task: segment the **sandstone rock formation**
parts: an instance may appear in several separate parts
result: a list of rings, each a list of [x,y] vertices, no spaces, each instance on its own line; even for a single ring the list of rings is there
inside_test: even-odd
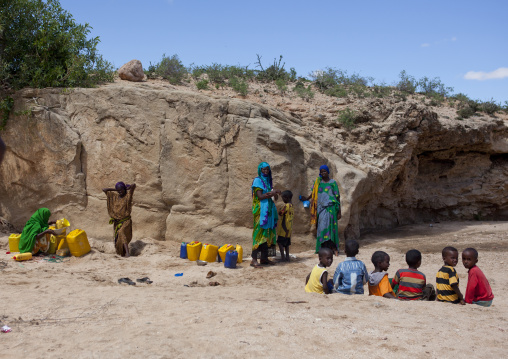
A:
[[[123,80],[138,82],[142,81],[145,75],[144,74],[142,64],[139,60],[132,60],[122,66],[118,71],[119,77]]]
[[[339,183],[343,206],[340,228],[347,238],[357,237],[365,231],[424,221],[483,218],[508,219],[508,126],[505,118],[476,117],[460,122],[446,109],[439,114],[418,102],[393,99],[371,99],[352,104],[361,111],[360,124],[353,130],[344,129],[329,116],[287,111],[243,100],[174,90],[164,86],[120,82],[94,89],[78,89],[63,91],[59,89],[23,90],[15,95],[15,111],[32,108],[31,115],[11,116],[3,137],[7,147],[4,163],[0,167],[0,215],[20,229],[37,207],[48,207],[58,217],[65,215],[75,227],[84,228],[92,238],[111,240],[112,229],[108,222],[105,197],[100,189],[120,181],[137,183],[133,216],[135,238],[150,237],[161,240],[187,241],[198,240],[219,244],[240,243],[250,250],[252,221],[250,186],[260,161],[271,163],[276,188],[293,190],[296,207],[294,237],[312,243],[308,213],[297,200],[298,194],[308,194],[321,164],[328,164]],[[329,111],[334,114],[348,103],[330,105]]]

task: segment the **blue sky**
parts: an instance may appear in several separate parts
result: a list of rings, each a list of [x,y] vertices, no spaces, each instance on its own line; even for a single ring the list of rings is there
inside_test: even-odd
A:
[[[394,84],[402,70],[415,77],[439,77],[444,84],[475,99],[503,102],[508,100],[508,27],[506,23],[508,1],[502,0],[492,1],[415,0],[313,1],[259,0],[255,1],[235,0],[100,0],[60,0],[62,7],[71,13],[78,23],[89,23],[93,28],[91,35],[100,37],[99,52],[117,67],[133,59],[139,59],[146,69],[151,62],[156,64],[163,55],[177,54],[185,65],[208,65],[214,63],[255,67],[256,54],[261,54],[263,65],[268,66],[282,54],[287,68],[294,67],[299,75],[307,77],[312,71],[331,67],[374,77],[376,83]]]

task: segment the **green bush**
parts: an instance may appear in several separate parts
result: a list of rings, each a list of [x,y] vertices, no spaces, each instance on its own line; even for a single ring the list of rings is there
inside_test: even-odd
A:
[[[400,91],[404,93],[410,94],[414,94],[416,91],[418,84],[418,83],[414,77],[407,74],[405,70],[402,70],[399,75],[400,81],[396,84],[396,88]]]
[[[315,71],[310,75],[319,89],[324,92],[325,90],[338,86],[336,85],[353,86],[366,88],[369,83],[373,81],[373,78],[360,76],[359,74],[354,73],[348,76],[347,71],[331,68],[325,68],[325,70]]]
[[[7,122],[8,118],[13,106],[14,101],[11,97],[7,97],[2,100],[0,100],[0,114],[1,112],[0,119],[0,130],[3,130]]]
[[[348,93],[346,88],[342,85],[335,85],[335,86],[331,88],[327,88],[323,93],[329,96],[343,98],[348,96]]]
[[[468,107],[475,113],[479,111],[481,111],[481,102],[478,100],[468,100],[464,107]]]
[[[154,66],[155,68],[155,74],[167,80],[172,84],[176,85],[181,83],[188,73],[186,67],[182,63],[176,54],[175,54],[168,58],[164,53],[160,62]]]
[[[287,90],[287,84],[285,80],[281,78],[275,81],[275,83],[282,97],[284,95]]]
[[[457,115],[458,115],[460,119],[468,118],[472,116],[476,113],[471,107],[467,106],[457,111]]]
[[[379,85],[374,85],[372,88],[372,96],[378,98],[382,98],[386,97],[390,95],[392,91],[392,88],[383,84]]]
[[[248,85],[246,81],[242,79],[238,79],[237,77],[231,77],[229,80],[229,84],[233,90],[243,96],[246,96],[248,92]]]
[[[99,37],[87,38],[92,28],[87,24],[82,25],[76,23],[71,14],[62,8],[58,0],[48,0],[44,2],[39,0],[2,0],[0,15],[0,82],[3,87],[16,90],[27,86],[39,88],[46,87],[90,87],[103,82],[112,82],[114,78],[114,73],[112,65],[103,59],[97,51]]]
[[[340,110],[337,120],[338,121],[343,124],[343,126],[349,129],[356,127],[356,121],[358,116],[357,112],[349,108],[347,108],[341,111]]]
[[[309,102],[310,99],[314,98],[314,93],[311,88],[311,84],[306,87],[302,81],[298,81],[293,89],[294,92],[300,97],[306,101]]]
[[[502,108],[501,106],[492,99],[489,101],[482,102],[480,107],[481,111],[487,113],[488,115],[492,115],[501,110]]]
[[[274,64],[265,69],[261,62],[261,56],[257,54],[257,59],[256,66],[260,68],[260,70],[258,70],[256,78],[262,82],[269,82],[279,80],[281,79],[287,81],[294,77],[296,80],[296,72],[293,68],[293,72],[289,75],[285,69],[284,70],[285,63],[281,63],[284,56],[280,55],[278,63],[274,58]]]
[[[418,81],[418,86],[421,93],[427,96],[440,95],[442,97],[447,96],[453,91],[453,87],[447,87],[443,84],[439,78],[431,79],[425,76]]]
[[[198,90],[206,90],[208,89],[208,85],[209,81],[205,79],[198,81],[196,84]]]

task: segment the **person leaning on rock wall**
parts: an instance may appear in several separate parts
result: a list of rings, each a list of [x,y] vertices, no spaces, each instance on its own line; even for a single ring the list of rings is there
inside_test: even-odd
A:
[[[107,202],[108,214],[111,216],[109,223],[114,225],[114,235],[115,247],[117,254],[127,257],[130,255],[128,246],[132,239],[132,224],[131,215],[133,199],[133,193],[136,187],[136,184],[127,185],[123,182],[117,182],[114,188],[104,188],[103,190],[107,197]]]
[[[5,150],[6,148],[4,143],[1,138],[0,136],[0,165],[2,161],[4,156]]]

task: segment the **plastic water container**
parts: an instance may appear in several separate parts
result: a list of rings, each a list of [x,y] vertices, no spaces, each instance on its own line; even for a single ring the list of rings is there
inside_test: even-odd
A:
[[[237,244],[236,247],[236,251],[238,252],[238,256],[237,263],[242,263],[243,259],[243,249],[241,245]]]
[[[71,255],[79,257],[90,252],[91,248],[85,231],[80,229],[75,229],[67,235],[65,241],[67,244],[70,251]]]
[[[236,266],[238,258],[238,252],[234,251],[228,251],[226,254],[225,258],[224,265],[226,268],[236,268]]]
[[[17,261],[21,261],[30,260],[32,259],[32,253],[28,252],[26,253],[22,253],[14,256],[11,258]]]
[[[9,239],[9,251],[12,252],[19,252],[19,243],[21,235],[22,234],[10,234]]]
[[[187,244],[186,242],[182,242],[181,244],[180,251],[180,258],[185,259],[187,259]]]
[[[49,248],[47,252],[49,254],[55,254],[58,247],[61,242],[61,241],[65,241],[66,237],[65,232],[64,234],[55,236],[56,235],[50,235],[50,239],[49,240],[50,244]]]
[[[226,244],[221,247],[220,246],[218,253],[219,251],[219,255],[221,258],[222,262],[225,262],[226,253],[230,251],[232,251],[236,248],[232,245],[230,244]]]
[[[67,242],[66,236],[64,236],[62,240],[61,239],[57,247],[57,251],[63,249],[69,248],[69,246]]]
[[[201,250],[200,257],[198,258],[202,261],[211,262],[215,262],[217,258],[218,252],[219,247],[211,244],[204,244]]]
[[[67,219],[63,218],[61,219],[56,221],[56,229],[60,229],[69,227],[70,226],[70,222]]]
[[[199,259],[200,254],[202,246],[202,243],[198,241],[194,241],[187,244],[187,258],[191,261],[195,261]]]

